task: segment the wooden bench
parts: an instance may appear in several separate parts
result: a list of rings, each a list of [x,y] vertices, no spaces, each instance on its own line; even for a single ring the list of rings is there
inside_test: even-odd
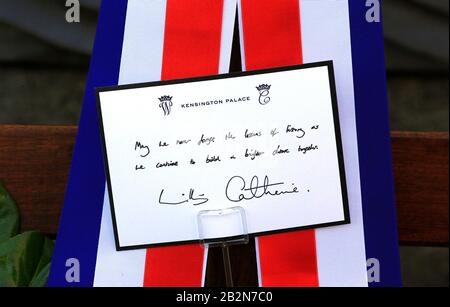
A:
[[[16,200],[21,213],[21,230],[39,230],[53,237],[57,232],[77,129],[77,126],[40,126],[0,125],[0,179]],[[392,140],[398,227],[400,245],[448,246],[448,185],[449,181],[448,170],[448,132],[392,132]],[[219,253],[211,253],[207,279],[208,285],[220,285],[221,259]],[[253,284],[255,274],[245,269],[252,266],[247,264],[241,267],[235,279],[243,281],[239,284]],[[251,254],[254,247],[249,248],[235,247],[238,251],[234,257],[236,262]]]

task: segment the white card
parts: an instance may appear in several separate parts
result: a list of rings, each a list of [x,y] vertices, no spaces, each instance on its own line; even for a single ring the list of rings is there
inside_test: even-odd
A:
[[[235,74],[104,88],[97,89],[99,114],[104,146],[105,163],[117,249],[122,250],[141,248],[166,244],[180,244],[234,237],[244,234],[242,225],[233,214],[208,220],[209,229],[199,231],[198,214],[206,210],[225,210],[238,206],[245,215],[245,230],[250,235],[261,235],[284,231],[326,227],[350,223],[332,61]]]

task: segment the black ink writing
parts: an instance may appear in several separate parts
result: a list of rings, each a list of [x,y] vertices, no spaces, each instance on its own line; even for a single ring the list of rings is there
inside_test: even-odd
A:
[[[228,132],[225,137],[225,140],[234,139],[235,139],[235,136],[230,132]]]
[[[272,154],[274,156],[281,154],[288,154],[290,152],[289,149],[282,149],[280,145],[279,146],[278,144],[277,149],[274,150]]]
[[[316,145],[310,144],[312,145],[305,147],[303,147],[300,145],[299,144],[298,151],[303,153],[304,154],[305,154],[310,151],[318,150],[318,146]]]
[[[135,151],[138,150],[140,151],[140,157],[146,157],[150,154],[150,150],[149,147],[143,144],[138,141],[136,141],[135,144]]]
[[[295,133],[297,138],[302,138],[304,137],[306,133],[305,132],[302,128],[296,128],[290,125],[288,125],[286,129],[286,133]]]
[[[262,135],[263,134],[259,131],[260,132],[249,132],[248,128],[247,130],[246,128],[245,134],[245,138],[247,138],[258,137]]]
[[[263,155],[265,153],[257,150],[247,149],[246,150],[244,155],[247,159],[247,157],[250,157],[251,160],[255,160],[255,158]]]
[[[211,137],[205,138],[205,136],[203,133],[198,143],[198,145],[204,144],[209,145],[214,142],[215,142],[215,137]]]
[[[276,189],[275,187],[284,185],[284,182],[270,183],[268,176],[265,176],[263,181],[261,184],[259,177],[253,176],[248,185],[243,177],[239,176],[233,176],[228,182],[226,186],[225,192],[226,198],[232,202],[239,202],[245,200],[258,199],[268,195],[273,196],[279,196],[287,194],[299,193],[298,189],[293,183],[291,189]]]
[[[270,133],[272,137],[276,136],[278,133],[279,135],[279,133],[276,128],[275,128],[271,130]]]
[[[156,164],[156,168],[171,167],[178,166],[178,161],[168,161],[166,162],[159,162]]]
[[[187,144],[192,141],[191,140],[191,139],[187,140],[177,140],[176,143],[178,145],[182,145]]]
[[[192,206],[197,206],[205,203],[209,201],[209,199],[203,196],[205,196],[204,194],[200,194],[199,193],[197,197],[194,197],[194,193],[195,193],[194,189],[190,188],[187,198],[185,193],[181,194],[181,196],[185,199],[173,202],[163,201],[163,195],[165,191],[166,190],[162,189],[159,198],[159,204],[168,205],[179,205],[192,202]]]
[[[206,159],[206,163],[218,162],[222,161],[220,159],[220,156],[211,156],[210,158],[209,154]]]

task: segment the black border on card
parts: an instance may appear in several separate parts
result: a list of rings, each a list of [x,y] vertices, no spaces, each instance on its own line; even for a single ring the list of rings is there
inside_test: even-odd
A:
[[[342,143],[338,108],[335,81],[333,61],[323,61],[314,63],[250,71],[200,77],[151,82],[117,86],[99,87],[95,89],[96,93],[96,103],[99,122],[104,160],[104,164],[108,187],[108,191],[114,231],[116,250],[121,251],[182,244],[187,244],[216,242],[219,240],[231,240],[238,237],[228,237],[203,240],[174,241],[165,243],[147,244],[131,246],[120,246],[113,197],[111,179],[109,169],[108,159],[100,99],[100,92],[116,91],[165,85],[223,79],[262,74],[319,67],[326,67],[328,68],[333,117],[339,167],[344,216],[344,220],[328,223],[310,225],[249,234],[252,237],[302,230],[321,228],[346,224],[350,224],[350,218],[346,179],[343,155]]]

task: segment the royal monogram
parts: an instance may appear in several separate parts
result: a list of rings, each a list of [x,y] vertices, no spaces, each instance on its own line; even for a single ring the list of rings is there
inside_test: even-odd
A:
[[[269,103],[270,101],[269,93],[271,86],[271,85],[266,84],[262,84],[256,87],[256,88],[259,92],[259,102],[261,105],[265,105]]]
[[[172,98],[174,97],[165,95],[159,98],[160,103],[159,106],[164,112],[165,117],[166,116],[170,114],[171,110],[171,108],[173,105]]]

